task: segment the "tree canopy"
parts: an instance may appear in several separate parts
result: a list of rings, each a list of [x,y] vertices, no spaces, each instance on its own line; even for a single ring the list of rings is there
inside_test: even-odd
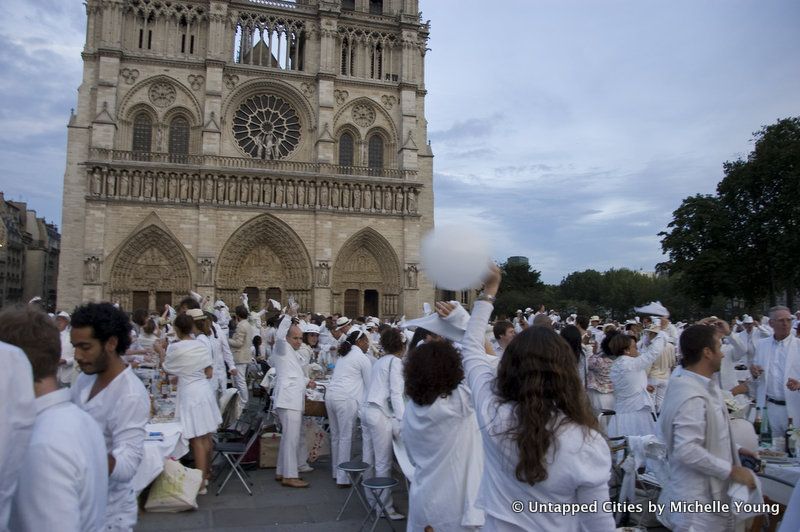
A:
[[[680,280],[678,285],[686,294],[699,299],[702,304],[708,304],[716,297],[742,298],[750,307],[768,298],[773,304],[777,294],[785,291],[790,307],[800,276],[795,260],[800,256],[800,233],[794,229],[800,221],[800,116],[781,120],[754,133],[754,150],[744,159],[723,163],[724,176],[714,195],[687,197],[675,212],[667,231],[660,233],[662,248],[670,259],[659,268]]]

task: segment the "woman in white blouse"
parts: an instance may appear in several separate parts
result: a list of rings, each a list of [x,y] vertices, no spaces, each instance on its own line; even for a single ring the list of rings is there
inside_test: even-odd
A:
[[[477,503],[486,513],[484,530],[613,531],[615,527],[612,514],[602,510],[603,503],[609,500],[608,484],[611,466],[610,451],[582,389],[575,365],[564,363],[573,356],[567,343],[550,328],[532,327],[517,335],[506,349],[498,367],[496,380],[485,354],[484,333],[501,280],[500,270],[493,264],[484,285],[484,292],[476,302],[464,338],[463,362],[482,436],[485,462]],[[575,513],[563,512],[565,504],[587,505]],[[448,313],[447,303],[437,303],[437,313]]]
[[[414,463],[414,475],[409,492],[408,531],[420,531],[430,527],[437,532],[474,531],[484,524],[484,512],[475,506],[484,463],[481,435],[468,386],[464,380],[464,372],[460,354],[450,342],[432,341],[410,350],[405,363],[405,392],[409,399],[406,407],[401,435],[410,460]]]
[[[614,385],[615,415],[610,418],[607,432],[609,437],[630,436],[639,436],[655,434],[655,413],[648,383],[647,372],[650,367],[663,351],[666,339],[663,333],[659,334],[657,327],[651,327],[647,333],[649,337],[645,348],[639,353],[635,337],[617,332],[608,342],[608,347],[611,354],[617,357],[611,368],[610,377]]]
[[[339,347],[339,357],[325,396],[325,401],[330,423],[331,441],[332,474],[340,487],[349,487],[349,480],[345,472],[338,470],[338,464],[351,461],[351,451],[352,439],[359,407],[363,401],[366,388],[370,378],[371,364],[365,353],[370,345],[364,330],[357,329],[350,332],[346,339]]]
[[[390,328],[381,333],[380,344],[384,354],[372,366],[369,382],[361,415],[362,423],[362,452],[365,462],[374,465],[374,475],[378,477],[390,477],[393,460],[393,434],[399,435],[405,408],[403,393],[403,363],[402,359],[405,349],[404,335],[398,329]],[[404,517],[394,510],[391,494],[386,489],[383,499],[389,517],[394,520],[399,520]],[[372,476],[367,472],[365,478]]]

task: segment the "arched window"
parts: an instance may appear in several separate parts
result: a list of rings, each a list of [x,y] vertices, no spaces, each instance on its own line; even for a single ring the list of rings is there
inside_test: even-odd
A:
[[[168,150],[171,162],[186,163],[189,150],[189,124],[186,118],[182,116],[177,116],[170,121],[169,132],[169,146]]]
[[[383,0],[370,0],[369,5],[369,10],[370,14],[376,14],[380,15],[383,14]]]
[[[379,134],[375,134],[370,137],[368,144],[368,164],[369,168],[379,169],[384,167],[384,144],[383,139]]]
[[[355,0],[342,0],[341,5],[341,9],[344,10],[354,11],[355,9]]]
[[[352,134],[347,131],[340,136],[339,143],[339,165],[350,167],[354,165],[354,140]]]
[[[135,116],[133,126],[133,136],[132,151],[139,154],[139,158],[144,157],[142,154],[150,154],[152,145],[152,119],[146,112],[141,112]]]

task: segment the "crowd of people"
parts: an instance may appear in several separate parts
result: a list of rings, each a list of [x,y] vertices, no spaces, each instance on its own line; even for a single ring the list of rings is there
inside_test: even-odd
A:
[[[758,479],[744,463],[754,463],[759,449],[740,443],[731,428],[728,405],[754,405],[765,414],[774,442],[786,437],[792,419],[800,421],[800,317],[784,307],[772,307],[765,318],[744,316],[729,323],[712,316],[693,324],[671,322],[667,311],[657,304],[639,310],[639,316],[623,322],[527,309],[508,320],[492,316],[501,273],[493,266],[470,313],[457,302],[437,302],[428,315],[410,322],[302,314],[293,302],[281,309],[276,301],[260,312],[252,312],[245,295],[232,314],[222,300],[212,304],[193,294],[159,315],[137,310],[130,316],[111,303],[91,303],[49,316],[33,305],[0,312],[0,350],[5,358],[1,389],[6,406],[0,429],[0,530],[131,530],[136,522],[136,497],[131,482],[139,464],[151,407],[149,393],[131,367],[155,362],[177,380],[177,413],[206,487],[212,473],[212,436],[222,421],[216,399],[229,385],[237,390],[241,406],[248,403],[248,375],[266,372],[271,406],[282,430],[275,479],[285,488],[310,488],[301,475],[310,471],[302,421],[306,396],[327,373],[324,398],[330,427],[331,475],[338,487],[350,488],[351,478],[336,465],[360,458],[372,467],[364,476],[391,477],[395,442],[400,443],[412,467],[407,516],[396,507],[388,489],[381,495],[385,518],[407,521],[407,530],[615,530],[614,514],[607,509],[614,456],[609,441],[653,435],[666,448],[666,474],[661,487],[660,502],[727,503],[732,485],[755,489]],[[728,505],[704,512],[682,511],[679,504],[657,517],[671,530],[732,530],[741,525]],[[796,531],[800,499],[783,520]],[[362,436],[360,457],[354,451],[358,425]]]

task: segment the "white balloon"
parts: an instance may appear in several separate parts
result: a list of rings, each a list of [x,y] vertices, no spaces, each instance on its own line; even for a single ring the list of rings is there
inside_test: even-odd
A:
[[[423,239],[421,245],[422,267],[427,278],[441,289],[456,291],[479,287],[489,270],[490,256],[490,246],[488,240],[473,228],[469,228],[458,226],[439,226],[427,234]]]

